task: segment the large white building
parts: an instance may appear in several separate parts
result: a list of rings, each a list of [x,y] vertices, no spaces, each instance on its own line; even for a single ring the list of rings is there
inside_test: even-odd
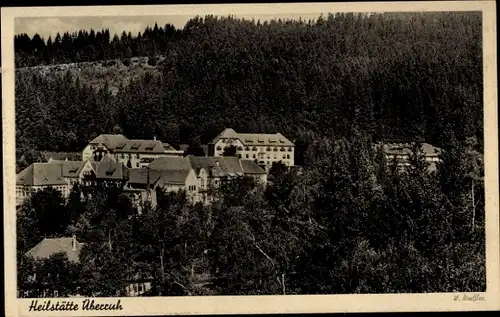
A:
[[[412,154],[411,144],[406,142],[380,142],[374,145],[376,149],[382,147],[387,159],[388,163],[396,161],[399,168],[403,170],[410,165],[409,159]],[[428,164],[428,170],[431,172],[437,169],[436,163],[440,161],[439,155],[440,155],[442,150],[439,148],[427,143],[422,143],[422,150],[425,157],[425,160]]]
[[[115,161],[123,164],[129,168],[137,168],[146,166],[156,158],[164,156],[183,156],[185,152],[175,149],[170,145],[157,140],[130,140],[120,134],[102,134],[90,141],[83,151],[81,159],[86,160],[99,161],[106,155],[110,157]]]
[[[259,165],[263,165],[269,168],[273,162],[281,162],[287,166],[294,166],[294,144],[280,133],[272,134],[261,134],[239,133],[230,128],[227,128],[223,131],[209,143],[209,156],[219,157],[223,155],[225,147],[236,146],[236,154],[242,159],[256,161]]]

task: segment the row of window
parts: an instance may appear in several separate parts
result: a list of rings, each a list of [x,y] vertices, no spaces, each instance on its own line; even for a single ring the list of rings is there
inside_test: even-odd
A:
[[[130,154],[130,158],[133,159],[135,158],[140,159],[140,154]],[[123,159],[128,159],[128,154],[122,154],[124,153],[120,154],[120,157]]]
[[[285,148],[286,147],[281,147],[280,146],[279,151],[284,152],[288,150],[288,152],[292,152],[292,148],[291,147]],[[277,152],[278,151],[278,147],[270,148],[272,147],[267,147],[266,149],[265,147],[265,151],[273,151]],[[251,147],[253,148],[247,147],[245,147],[245,151],[258,151],[258,148],[256,147]],[[243,149],[244,148],[240,146],[236,148],[238,151],[242,151]],[[221,146],[217,146],[216,149],[220,151],[222,148]],[[263,152],[264,150],[264,148],[262,148]]]
[[[288,153],[287,155],[283,154],[282,159],[290,159],[290,155]],[[276,160],[277,160],[277,155],[274,155],[273,159]],[[248,159],[250,158],[249,154],[246,154],[246,158]],[[271,159],[270,155],[267,155],[267,159],[269,160]],[[257,155],[253,154],[252,158],[256,159],[256,156]]]

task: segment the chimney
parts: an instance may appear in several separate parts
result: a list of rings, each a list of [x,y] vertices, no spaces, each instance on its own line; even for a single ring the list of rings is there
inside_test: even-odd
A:
[[[76,251],[76,246],[77,242],[76,239],[76,235],[73,235],[72,238],[72,251]]]

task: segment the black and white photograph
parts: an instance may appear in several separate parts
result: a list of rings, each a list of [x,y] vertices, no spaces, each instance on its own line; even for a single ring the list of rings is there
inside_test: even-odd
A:
[[[498,250],[487,260],[487,206],[498,207],[498,162],[485,173],[487,148],[497,161],[496,101],[485,100],[484,10],[371,11],[338,11],[323,3],[320,10],[264,10],[254,14],[241,10],[218,13],[169,14],[168,5],[135,15],[132,7],[127,14],[85,15],[65,6],[74,14],[12,17],[12,122],[4,115],[3,128],[13,132],[11,143],[4,143],[4,153],[11,150],[16,164],[4,165],[4,178],[15,174],[15,203],[3,209],[15,260],[15,298],[22,299],[24,312],[50,311],[61,314],[78,301],[82,315],[87,309],[116,314],[129,298],[173,297],[277,295],[448,294],[446,305],[469,302],[472,310],[495,299],[487,292],[498,291],[499,281],[487,281],[487,265],[498,269]],[[498,223],[488,232],[498,248]],[[14,198],[14,181],[9,180],[9,190]],[[488,220],[498,221],[498,210]]]

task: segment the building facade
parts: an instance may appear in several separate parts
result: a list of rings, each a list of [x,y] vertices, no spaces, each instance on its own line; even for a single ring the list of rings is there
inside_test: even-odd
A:
[[[411,145],[412,144],[401,142],[384,143],[380,142],[375,145],[376,150],[381,147],[386,155],[386,158],[389,164],[392,162],[396,161],[398,166],[400,170],[403,170],[410,165],[409,159],[412,154]],[[440,160],[439,156],[443,150],[428,143],[422,143],[422,150],[425,157],[425,160],[428,164],[428,170],[431,172],[437,169],[436,165]]]
[[[263,166],[270,168],[273,162],[281,162],[287,166],[294,166],[294,155],[295,149],[294,144],[280,133],[272,134],[260,134],[238,133],[231,128],[227,128],[223,131],[209,143],[209,156],[219,157],[223,156],[225,149],[231,146],[236,147],[236,154],[239,158],[254,161]]]
[[[164,156],[183,156],[185,151],[177,150],[168,144],[157,140],[130,140],[120,134],[101,134],[90,142],[84,149],[82,153],[82,160],[100,161],[106,155],[114,159],[116,162],[124,164],[127,168],[138,168],[149,165],[156,158]]]
[[[74,185],[85,183],[91,176],[94,172],[92,165],[89,161],[63,161],[51,160],[47,163],[34,163],[16,175],[16,205],[20,205],[35,192],[47,188],[51,187],[61,192],[63,197],[68,197]]]

